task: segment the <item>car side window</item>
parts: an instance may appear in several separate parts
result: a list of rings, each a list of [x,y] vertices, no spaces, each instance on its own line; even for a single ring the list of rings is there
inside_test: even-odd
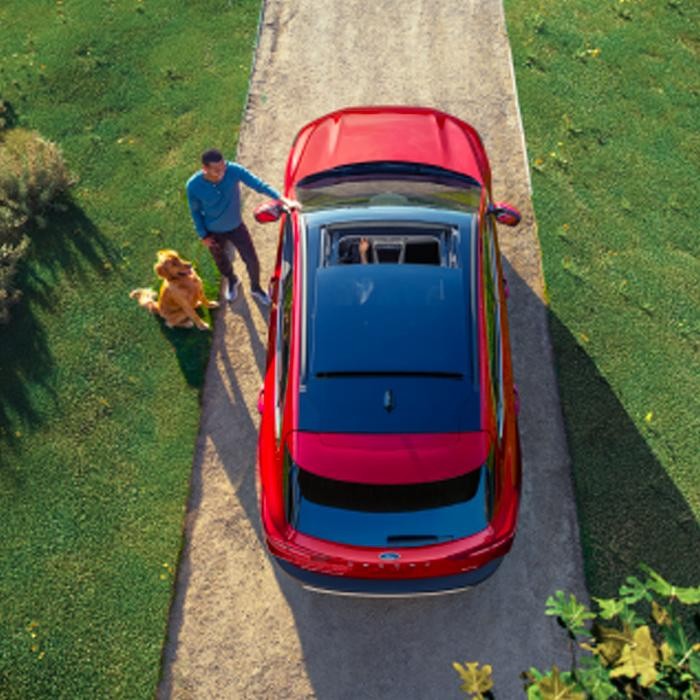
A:
[[[281,439],[282,422],[289,369],[293,294],[293,261],[294,250],[293,231],[291,220],[288,216],[284,223],[280,272],[276,301],[277,309],[276,352],[276,376],[275,419],[276,434],[277,438]]]
[[[503,433],[505,408],[504,403],[503,370],[503,355],[501,325],[502,302],[499,281],[498,252],[493,224],[489,216],[487,222],[483,244],[487,321],[487,330],[489,342],[489,354],[494,403],[496,407],[498,438],[502,439]]]

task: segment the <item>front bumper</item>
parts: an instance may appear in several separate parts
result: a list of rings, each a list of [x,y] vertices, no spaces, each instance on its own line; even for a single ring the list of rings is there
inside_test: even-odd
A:
[[[306,570],[278,557],[273,557],[283,571],[297,580],[307,589],[330,594],[369,597],[406,597],[436,595],[458,592],[477,585],[492,575],[502,562],[503,556],[490,561],[479,569],[457,574],[436,577],[399,579],[395,578],[355,578],[344,576],[335,576]]]

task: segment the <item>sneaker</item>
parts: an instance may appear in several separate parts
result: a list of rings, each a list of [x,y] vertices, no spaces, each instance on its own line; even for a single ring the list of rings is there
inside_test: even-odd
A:
[[[269,295],[260,287],[251,290],[252,296],[262,304],[268,307],[271,303],[271,299]]]
[[[237,278],[232,279],[234,280],[229,279],[226,288],[225,294],[224,294],[226,301],[231,302],[235,301],[238,295],[238,289],[241,283]]]

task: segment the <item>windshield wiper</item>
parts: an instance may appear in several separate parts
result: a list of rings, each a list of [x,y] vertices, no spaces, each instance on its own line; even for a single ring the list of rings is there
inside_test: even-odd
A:
[[[427,534],[404,534],[400,535],[390,535],[386,538],[388,544],[414,544],[418,542],[435,542],[441,540],[447,540],[454,539],[454,535],[442,535],[442,536]]]

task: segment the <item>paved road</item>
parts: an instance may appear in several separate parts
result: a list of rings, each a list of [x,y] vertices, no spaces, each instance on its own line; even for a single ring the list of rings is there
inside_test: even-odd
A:
[[[493,578],[482,586],[462,594],[438,598],[387,601],[338,598],[307,593],[274,569],[262,546],[255,490],[256,398],[263,370],[266,337],[265,313],[247,296],[219,315],[205,388],[202,424],[195,456],[184,551],[179,571],[159,698],[316,698],[332,700],[364,698],[460,698],[459,683],[450,663],[456,659],[493,663],[499,699],[522,697],[519,673],[531,665],[568,664],[562,636],[554,621],[543,616],[545,598],[559,587],[585,596],[569,466],[549,344],[537,236],[529,198],[529,181],[501,0],[386,0],[374,3],[358,0],[269,0],[265,6],[250,93],[237,158],[269,181],[281,187],[286,154],[298,127],[312,118],[345,105],[404,103],[435,106],[473,123],[482,135],[491,158],[496,199],[509,199],[526,213],[522,226],[501,233],[511,292],[510,309],[516,376],[522,398],[521,433],[524,456],[524,490],[519,533],[513,551]],[[253,228],[267,276],[272,262],[277,227]],[[247,208],[261,200],[251,196]]]

